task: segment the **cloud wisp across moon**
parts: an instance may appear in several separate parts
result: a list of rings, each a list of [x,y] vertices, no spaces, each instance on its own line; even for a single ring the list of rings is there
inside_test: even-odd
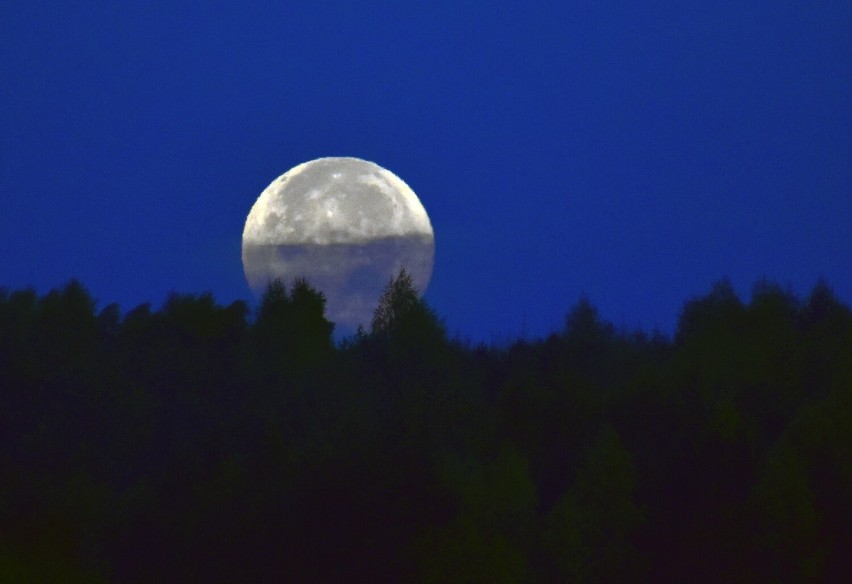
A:
[[[253,293],[260,295],[272,279],[279,278],[288,284],[297,278],[304,278],[327,296],[327,318],[346,328],[354,328],[359,324],[368,324],[384,285],[403,268],[409,272],[420,292],[424,292],[430,281],[434,262],[434,235],[428,215],[414,192],[397,176],[374,163],[355,158],[337,157],[317,159],[298,165],[273,181],[260,195],[247,217],[242,240],[242,258],[245,276]]]

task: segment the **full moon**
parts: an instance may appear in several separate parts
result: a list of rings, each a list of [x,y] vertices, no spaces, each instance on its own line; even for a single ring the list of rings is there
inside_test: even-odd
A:
[[[326,296],[326,318],[346,328],[369,324],[382,291],[389,281],[404,267],[422,295],[431,280],[434,260],[434,233],[428,216],[421,202],[409,186],[393,173],[371,162],[351,157],[328,157],[305,162],[291,169],[273,181],[260,195],[248,214],[242,237],[242,259],[245,276],[252,291],[260,297],[271,280],[279,279],[289,286],[296,278],[303,278]]]

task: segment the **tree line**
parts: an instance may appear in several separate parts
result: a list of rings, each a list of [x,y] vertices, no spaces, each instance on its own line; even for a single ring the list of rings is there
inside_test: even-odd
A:
[[[466,582],[834,580],[852,570],[852,313],[822,281],[803,299],[769,281],[758,282],[746,303],[725,280],[684,304],[673,336],[620,329],[603,320],[587,298],[571,307],[560,331],[540,339],[518,339],[504,347],[476,345],[448,336],[445,325],[402,273],[384,290],[370,326],[336,343],[324,310],[325,298],[305,281],[271,283],[255,310],[242,301],[220,306],[210,294],[173,294],[156,310],[148,303],[124,312],[114,303],[101,308],[77,280],[41,296],[32,290],[0,290],[0,581],[127,582],[347,581]]]

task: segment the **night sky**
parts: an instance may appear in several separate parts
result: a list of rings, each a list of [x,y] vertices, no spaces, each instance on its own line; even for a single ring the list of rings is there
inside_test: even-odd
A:
[[[301,162],[323,156],[354,156],[375,162],[400,176],[417,193],[431,217],[436,243],[435,271],[426,298],[453,334],[490,342],[516,335],[540,336],[561,327],[566,313],[584,293],[614,325],[672,331],[683,302],[727,276],[746,300],[755,281],[765,276],[804,296],[822,275],[845,303],[852,302],[852,1],[540,2],[147,2],[3,2],[0,14],[0,286],[14,289],[32,286],[42,293],[77,277],[103,306],[116,300],[125,311],[147,300],[159,307],[170,292],[212,292],[220,303],[252,298],[241,266],[241,235],[247,213],[262,190],[277,176]]]

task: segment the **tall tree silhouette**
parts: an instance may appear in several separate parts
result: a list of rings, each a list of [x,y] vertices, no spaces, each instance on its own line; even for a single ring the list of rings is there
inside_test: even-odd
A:
[[[402,268],[396,277],[391,279],[382,294],[373,315],[371,326],[371,333],[376,334],[390,333],[402,325],[405,319],[411,315],[417,309],[420,302],[418,292],[413,283],[412,277]]]
[[[325,318],[325,297],[305,280],[297,278],[289,292],[283,282],[276,279],[269,284],[262,298],[252,331],[255,349],[264,361],[264,367],[286,377],[316,365],[328,357],[333,347],[332,338],[333,324]]]
[[[841,580],[851,572],[852,527],[844,510],[852,507],[852,313],[821,280],[803,301],[770,281],[759,281],[746,304],[725,280],[684,305],[674,342],[616,330],[584,298],[568,313],[562,332],[501,347],[471,347],[447,339],[443,325],[403,270],[387,284],[367,332],[336,348],[321,294],[304,281],[271,283],[251,320],[244,302],[219,307],[210,294],[171,294],[157,311],[146,303],[124,314],[114,303],[96,313],[93,297],[75,280],[42,296],[32,291],[0,291],[0,470],[0,520],[0,581],[59,580],[53,572],[116,582],[179,581],[545,581],[562,579],[668,581]]]
[[[326,319],[325,314],[326,299],[323,293],[315,289],[304,279],[297,279],[294,283],[290,293],[292,315],[291,320],[291,325],[298,340],[299,354],[301,358],[314,361],[326,356],[332,347],[332,333],[335,325]]]
[[[382,294],[373,315],[371,326],[371,334],[378,337],[393,337],[398,342],[411,342],[422,346],[443,342],[446,334],[443,325],[429,306],[421,299],[410,275],[403,267],[396,277],[391,279]]]

